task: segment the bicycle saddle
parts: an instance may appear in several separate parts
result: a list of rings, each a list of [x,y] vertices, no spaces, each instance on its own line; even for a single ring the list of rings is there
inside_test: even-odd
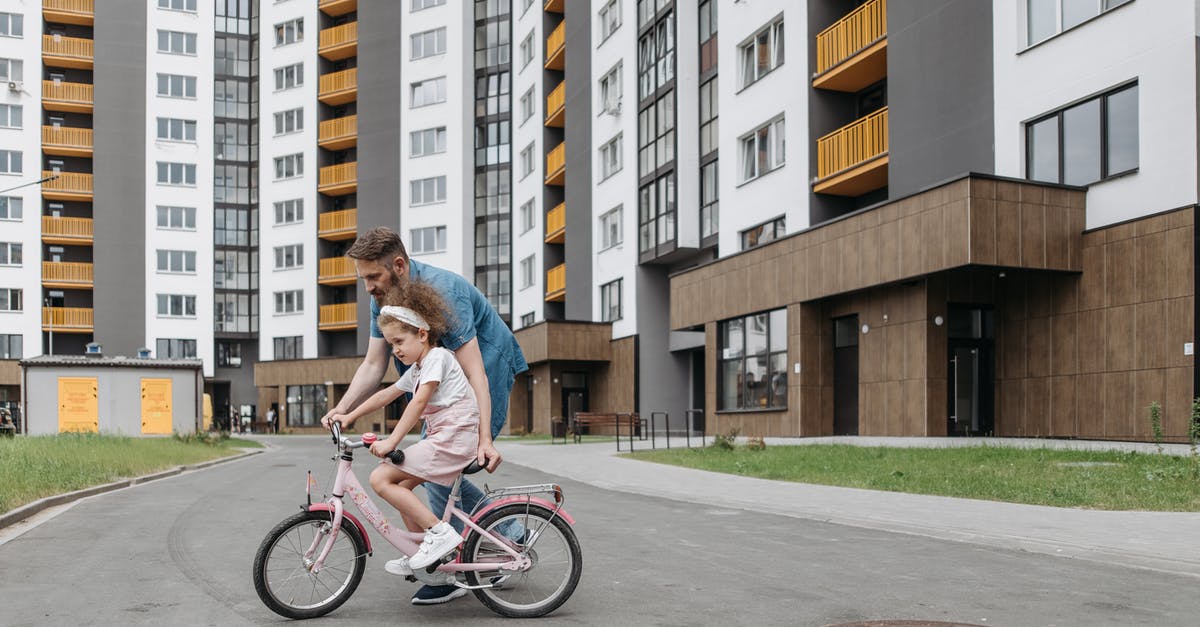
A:
[[[485,466],[478,464],[478,460],[473,460],[462,472],[462,474],[467,475],[474,474],[486,468]]]

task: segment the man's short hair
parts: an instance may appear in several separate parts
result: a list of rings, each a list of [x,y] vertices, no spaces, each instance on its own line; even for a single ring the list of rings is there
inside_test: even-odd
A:
[[[353,259],[376,262],[385,259],[389,262],[397,256],[401,257],[407,262],[409,258],[404,245],[399,235],[393,230],[385,226],[380,226],[371,229],[360,235],[346,253],[347,256]]]

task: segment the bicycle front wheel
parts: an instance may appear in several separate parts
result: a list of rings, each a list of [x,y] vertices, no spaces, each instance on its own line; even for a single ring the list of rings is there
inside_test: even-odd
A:
[[[501,507],[485,516],[479,523],[482,528],[498,538],[524,531],[528,543],[518,548],[531,558],[533,566],[526,571],[511,573],[500,571],[466,572],[468,584],[491,586],[474,590],[474,594],[488,608],[504,617],[531,618],[546,615],[561,606],[574,592],[582,573],[582,554],[577,538],[567,521],[542,507],[520,503]],[[471,533],[464,546],[462,561],[474,563],[508,561],[508,555],[494,542],[477,533]]]
[[[312,562],[326,544],[332,524],[332,512],[306,511],[287,518],[270,531],[258,549],[253,566],[254,585],[259,597],[268,608],[282,616],[293,619],[313,618],[327,614],[343,604],[355,591],[364,573],[366,558],[365,542],[358,530],[348,518],[343,518],[340,530],[319,573],[311,572]],[[306,559],[305,554],[318,538],[316,555]]]

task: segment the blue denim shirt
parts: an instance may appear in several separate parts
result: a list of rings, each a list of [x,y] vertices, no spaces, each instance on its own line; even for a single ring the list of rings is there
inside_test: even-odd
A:
[[[459,274],[410,260],[409,280],[420,280],[434,287],[442,296],[451,310],[448,329],[441,339],[441,345],[454,352],[473,338],[477,338],[489,384],[492,410],[492,426],[493,436],[503,425],[507,416],[508,400],[516,374],[529,370],[516,338],[481,292]],[[376,322],[381,308],[373,297],[370,304],[371,318],[370,336],[375,339],[383,336]],[[398,373],[402,374],[409,368],[392,356]]]

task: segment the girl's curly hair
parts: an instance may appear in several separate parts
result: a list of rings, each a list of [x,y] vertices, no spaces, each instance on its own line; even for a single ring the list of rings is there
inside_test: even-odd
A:
[[[434,346],[448,329],[447,304],[438,291],[426,282],[411,279],[403,289],[392,288],[385,296],[383,305],[407,307],[420,315],[429,325],[429,343]],[[385,324],[400,324],[407,331],[415,333],[419,330],[388,314],[382,313],[377,317],[377,324],[381,327]]]

